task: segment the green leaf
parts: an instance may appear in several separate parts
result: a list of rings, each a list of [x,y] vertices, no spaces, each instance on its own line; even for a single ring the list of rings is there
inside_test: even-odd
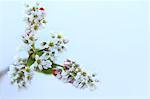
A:
[[[35,61],[35,55],[33,54],[31,54],[28,59],[27,62],[27,66],[31,66]]]
[[[40,71],[41,73],[48,74],[52,74],[52,68],[48,68],[50,69],[47,69]]]

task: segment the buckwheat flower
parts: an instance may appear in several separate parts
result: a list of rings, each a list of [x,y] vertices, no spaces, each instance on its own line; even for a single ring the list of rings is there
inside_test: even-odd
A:
[[[50,50],[49,54],[50,56],[51,61],[55,62],[57,59],[57,52]]]
[[[48,49],[49,48],[49,44],[48,46],[47,42],[43,41],[45,42],[41,42],[40,46],[41,44],[41,49]]]
[[[41,7],[40,9],[39,7],[39,10],[44,11],[45,9]]]
[[[35,19],[36,18],[39,17],[37,15],[40,13],[36,10],[34,11],[32,11],[32,15]],[[36,17],[35,17],[35,16],[36,16]]]
[[[49,43],[45,42],[42,42],[41,45],[41,49],[44,49],[44,53],[48,53],[46,54],[50,56],[49,58],[52,59],[50,60],[54,62],[55,60],[56,62],[56,58],[58,55],[58,49],[57,51],[58,45],[56,45],[54,41],[51,40]],[[56,47],[57,47],[57,48],[56,49]]]
[[[41,24],[40,21],[41,20],[39,16],[35,17],[37,18],[33,18],[33,24],[31,25],[35,25],[39,26]]]
[[[49,44],[50,48],[53,48],[54,52],[63,52],[65,50],[65,46],[69,41],[63,37],[60,33],[56,33],[54,34],[55,33],[51,34],[51,40]]]
[[[68,59],[64,61],[64,63],[63,70],[62,70],[58,68],[58,69],[56,68],[53,73],[53,75],[57,77],[57,78],[61,80],[65,83],[69,83],[76,87],[77,88],[81,89],[90,88],[88,89],[92,90],[96,89],[96,83],[99,81],[96,79],[94,79],[95,75],[93,73],[91,77],[89,74],[88,76],[86,72],[82,71],[78,64],[74,61]]]
[[[33,14],[30,12],[33,10],[29,9],[24,12],[28,15],[29,15]]]
[[[33,76],[33,72],[32,68],[28,67],[25,67],[24,73],[25,77],[26,80],[30,82],[31,81]]]
[[[41,70],[50,68],[52,64],[50,60],[47,59],[45,55],[40,56],[36,55],[35,56],[35,60],[34,65],[33,65],[35,69],[37,69]]]
[[[39,26],[39,30],[43,29],[44,27],[45,29],[45,25],[44,24],[40,24]]]
[[[37,39],[35,35],[36,34],[30,33],[26,33],[28,34],[24,34],[22,37],[23,42],[28,45],[30,45],[30,46],[34,44]]]
[[[38,8],[40,7],[37,5],[34,7],[28,7],[27,11],[26,9],[27,15],[27,16],[25,20],[26,21],[28,26],[30,29],[28,29],[32,31],[30,32],[35,32],[40,29],[44,27],[44,25],[46,22],[45,18],[46,14],[44,10],[46,9],[42,8]]]
[[[57,75],[62,73],[62,70],[58,68],[53,68],[52,73],[54,76],[58,76]]]
[[[58,52],[55,52],[54,48],[50,48],[48,44],[44,44],[44,42],[40,45],[42,46],[41,49],[43,49],[44,55],[52,61],[55,62],[56,60],[57,55],[56,57],[57,53]]]
[[[9,71],[8,73],[12,84],[14,84],[18,86],[18,88],[20,88],[27,87],[30,83],[32,79],[33,75],[33,71],[28,67],[27,67],[24,65],[14,64],[10,66]]]

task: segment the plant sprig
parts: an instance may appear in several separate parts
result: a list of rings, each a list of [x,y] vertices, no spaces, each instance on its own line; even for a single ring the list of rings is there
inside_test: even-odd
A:
[[[79,63],[78,65],[75,61],[68,59],[66,59],[63,64],[63,65],[56,63],[56,61],[58,53],[62,53],[66,48],[66,44],[68,43],[68,40],[64,38],[61,34],[62,33],[55,33],[51,34],[51,37],[49,42],[41,42],[41,44],[40,48],[36,46],[37,40],[38,42],[37,34],[38,30],[42,29],[46,23],[47,23],[45,18],[46,14],[45,12],[45,8],[40,6],[38,2],[35,6],[32,6],[26,5],[27,8],[26,13],[26,17],[25,19],[27,27],[24,34],[22,35],[22,39],[28,53],[26,58],[23,58],[19,57],[15,62],[15,63],[10,66],[9,73],[11,79],[11,83],[16,85],[20,88],[27,87],[28,85],[31,81],[32,80],[34,71],[39,72],[44,74],[53,75],[57,78],[66,83],[69,83],[80,89],[88,88],[92,89],[92,90],[96,88],[96,83],[99,82],[96,78],[95,80],[95,74],[90,75],[86,72],[81,69]]]

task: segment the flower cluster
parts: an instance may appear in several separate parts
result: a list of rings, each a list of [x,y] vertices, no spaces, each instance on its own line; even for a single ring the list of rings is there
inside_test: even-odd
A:
[[[28,4],[27,7],[26,13],[27,15],[25,19],[25,20],[27,24],[27,28],[26,29],[27,33],[32,32],[34,32],[38,30],[44,26],[46,22],[45,17],[46,15],[45,10],[42,6],[41,8],[37,2],[36,6],[30,7]]]
[[[54,33],[56,34],[52,33],[51,34],[51,38],[49,42],[48,43],[46,42],[42,42],[41,45],[41,50],[42,48],[44,52],[48,54],[47,55],[51,56],[49,58],[52,60],[50,61],[55,61],[56,59],[57,54],[63,52],[65,49],[66,48],[65,45],[69,42],[68,39],[64,38],[60,33]]]
[[[27,7],[26,14],[27,14],[25,18],[25,21],[27,25],[26,27],[25,34],[22,35],[23,42],[28,45],[30,46],[28,47],[33,47],[35,43],[35,42],[37,39],[36,35],[36,31],[42,28],[43,28],[46,23],[45,17],[46,15],[45,10],[42,6],[41,8],[37,2],[36,6],[30,7],[28,4]]]
[[[74,85],[76,87],[81,89],[90,88],[92,90],[96,88],[96,85],[95,84],[100,81],[96,80],[98,79],[94,79],[95,75],[96,74],[92,74],[92,76],[88,75],[87,74],[86,72],[82,71],[82,70],[79,66],[79,64],[78,64],[74,61],[68,59],[64,62],[64,66],[63,64],[62,69],[60,68],[54,68],[53,71],[53,75],[57,77],[59,79],[66,83],[70,83]]]
[[[27,7],[26,13],[27,15],[25,19],[27,26],[25,33],[22,37],[23,42],[27,47],[27,57],[23,58],[18,58],[16,62],[11,66],[10,65],[9,73],[11,80],[12,84],[16,84],[19,88],[25,87],[29,84],[33,77],[33,73],[34,71],[39,72],[46,74],[52,74],[58,78],[59,79],[66,83],[70,83],[76,87],[82,89],[86,88],[95,89],[96,87],[96,83],[99,81],[93,77],[95,77],[95,75],[93,73],[92,76],[89,75],[80,68],[79,64],[78,64],[74,61],[67,59],[64,63],[63,65],[57,64],[55,60],[57,55],[62,52],[66,49],[66,45],[69,41],[65,38],[59,33],[55,33],[51,34],[51,37],[49,42],[42,41],[40,48],[36,46],[35,42],[39,39],[37,37],[36,35],[38,30],[42,28],[46,23],[45,18],[46,14],[45,13],[45,8],[41,7],[38,3],[34,6],[31,6],[31,8],[28,4]]]
[[[26,87],[29,85],[31,80],[32,80],[33,76],[33,70],[29,67],[26,66],[26,59],[20,59],[22,58],[18,59],[18,62],[10,66],[9,71],[10,72],[8,72],[11,79],[11,83],[14,84],[16,84],[19,88]]]
[[[36,35],[37,31],[42,28],[43,28],[46,23],[45,16],[46,16],[45,9],[42,7],[37,3],[35,6],[31,6],[27,5],[25,6],[27,7],[25,20],[26,24],[26,28],[25,32],[22,36],[22,38],[24,45],[23,45],[26,49],[28,53],[28,57],[24,58],[25,59],[19,58],[17,59],[15,63],[11,66],[10,65],[9,73],[11,80],[12,84],[16,84],[19,88],[26,87],[29,83],[27,82],[30,82],[33,76],[32,77],[34,69],[35,70],[39,70],[48,69],[51,65],[52,63],[45,58],[47,57],[44,57],[44,54],[40,56],[35,54],[37,49],[35,47],[35,43],[38,39]]]

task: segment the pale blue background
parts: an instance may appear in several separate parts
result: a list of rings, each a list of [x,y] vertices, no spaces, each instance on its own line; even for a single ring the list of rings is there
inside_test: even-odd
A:
[[[74,2],[64,1],[58,2],[54,1],[48,2],[41,2],[46,7],[47,13],[47,17],[48,23],[45,29],[39,32],[41,39],[48,39],[49,31],[54,31],[61,32],[70,39],[70,43],[68,45],[68,50],[59,58],[61,63],[65,58],[70,58],[74,59],[78,62],[83,65],[82,67],[90,73],[95,72],[98,74],[98,78],[103,82],[96,91],[92,92],[85,90],[85,91],[77,89],[70,85],[64,84],[60,81],[54,78],[54,77],[37,74],[34,75],[34,79],[31,86],[26,90],[18,91],[15,86],[10,85],[7,75],[0,83],[0,99],[34,99],[32,98],[40,99],[44,97],[47,99],[51,98],[56,99],[89,99],[121,99],[125,99],[130,98],[132,99],[136,97],[145,99],[148,98],[148,44],[147,40],[148,32],[148,26],[147,22],[148,18],[147,7],[147,3],[141,0],[135,1],[110,1],[106,2],[102,1],[84,2],[86,1]],[[23,19],[24,15],[24,2],[8,2],[0,2],[0,69],[5,67],[12,63],[14,55],[16,55],[16,49],[19,44],[20,46],[20,36],[25,30]]]

